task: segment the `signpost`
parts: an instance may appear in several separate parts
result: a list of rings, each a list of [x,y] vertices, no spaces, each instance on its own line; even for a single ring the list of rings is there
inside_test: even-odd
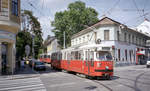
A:
[[[31,46],[27,45],[25,47],[25,51],[27,58],[29,56],[30,52],[30,47]]]

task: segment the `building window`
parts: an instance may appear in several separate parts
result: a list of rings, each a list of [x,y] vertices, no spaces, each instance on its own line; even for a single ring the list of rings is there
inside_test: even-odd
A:
[[[125,32],[124,36],[124,40],[126,43],[127,38],[127,34]]]
[[[117,32],[117,39],[119,42],[120,39],[120,35],[118,30]]]
[[[81,43],[81,38],[79,38],[79,43]]]
[[[141,45],[141,38],[139,38],[139,45]]]
[[[104,30],[104,40],[109,40],[109,30]]]
[[[132,57],[131,53],[131,49],[129,52],[130,58],[130,62],[131,60],[131,55]]]
[[[76,38],[76,44],[78,44],[78,40]]]
[[[118,59],[120,62],[120,49],[118,49]]]
[[[134,36],[132,36],[132,43],[134,43]]]
[[[143,39],[143,43],[141,44],[146,45],[145,43],[145,39]]]
[[[12,14],[18,16],[18,0],[12,0]]]
[[[74,41],[72,39],[72,45],[74,45]]]
[[[127,62],[127,50],[125,50],[125,56]]]
[[[87,41],[89,41],[89,35],[87,35]]]
[[[146,39],[144,39],[144,45],[146,45]]]
[[[131,35],[129,33],[128,37],[129,35],[129,44],[131,41]]]
[[[138,44],[138,40],[136,36],[136,44]]]
[[[85,37],[83,37],[83,42],[85,42]]]

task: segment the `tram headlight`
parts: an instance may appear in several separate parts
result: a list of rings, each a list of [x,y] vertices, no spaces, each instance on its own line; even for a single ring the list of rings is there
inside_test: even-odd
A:
[[[107,66],[104,68],[107,70],[110,68]]]
[[[101,63],[97,63],[97,67],[100,67],[101,65]]]

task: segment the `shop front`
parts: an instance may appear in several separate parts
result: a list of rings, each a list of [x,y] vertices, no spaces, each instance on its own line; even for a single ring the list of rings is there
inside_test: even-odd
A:
[[[145,50],[141,50],[137,52],[136,55],[136,64],[142,65],[147,63],[146,62],[147,57],[145,53]]]
[[[5,30],[0,30],[0,74],[2,75],[9,74],[13,74],[13,73],[15,70],[15,47],[16,35],[10,32],[4,31]]]

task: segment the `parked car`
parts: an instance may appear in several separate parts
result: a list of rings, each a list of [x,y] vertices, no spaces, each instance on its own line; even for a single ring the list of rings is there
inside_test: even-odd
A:
[[[146,67],[149,68],[150,66],[150,58],[148,61],[147,59]]]
[[[37,70],[46,70],[46,67],[44,63],[39,61],[34,61],[34,69]]]

